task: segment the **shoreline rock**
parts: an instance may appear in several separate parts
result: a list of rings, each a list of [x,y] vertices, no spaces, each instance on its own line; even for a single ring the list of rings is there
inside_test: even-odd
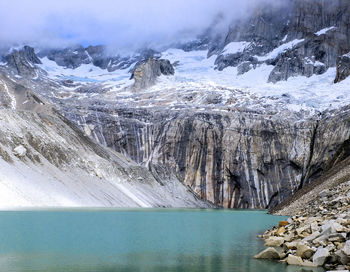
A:
[[[328,270],[337,270],[342,269],[346,271],[350,270],[350,180],[323,191],[314,198],[309,201],[306,205],[285,221],[281,221],[278,225],[267,231],[261,236],[265,241],[265,245],[269,246],[269,252],[278,252],[280,257],[279,260],[290,265],[294,265],[314,267],[323,267]],[[259,253],[254,257],[257,258],[269,255]],[[270,258],[275,260],[278,258]]]

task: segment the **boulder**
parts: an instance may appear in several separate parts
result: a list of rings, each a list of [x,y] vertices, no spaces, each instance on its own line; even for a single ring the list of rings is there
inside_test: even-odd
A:
[[[318,266],[323,266],[326,261],[326,260],[330,255],[328,249],[321,247],[319,247],[313,256],[313,263]]]
[[[328,241],[333,242],[344,242],[346,239],[346,233],[333,233],[335,234],[331,234],[328,238]]]
[[[288,225],[290,223],[287,221],[279,221],[279,225],[278,223],[279,227],[284,227]]]
[[[309,259],[314,253],[314,252],[310,247],[305,244],[301,243],[299,243],[297,247],[296,255],[304,259]]]
[[[350,263],[350,256],[348,256],[345,254],[344,253],[342,250],[338,250],[334,253],[340,263],[345,265]]]
[[[325,222],[326,223],[321,226],[322,233],[321,231],[321,235],[325,235],[328,236],[333,233],[337,233],[335,232],[340,231],[344,228],[338,223],[334,221],[336,220],[332,220]]]
[[[276,231],[276,235],[280,236],[284,234],[286,231],[287,230],[283,227],[281,227]]]
[[[350,240],[347,240],[343,248],[342,247],[342,252],[346,255],[350,257]]]
[[[303,261],[301,257],[292,255],[293,254],[289,254],[287,258],[287,260],[286,260],[289,265],[301,265],[299,266],[303,265]]]
[[[14,148],[14,154],[19,157],[23,157],[25,156],[27,152],[26,148],[22,145],[20,145]]]
[[[282,237],[277,237],[273,236],[268,238],[265,240],[265,246],[272,247],[280,247],[284,242],[284,238]]]
[[[285,244],[288,249],[297,249],[298,242],[294,241],[290,242],[285,243]]]
[[[302,241],[307,242],[311,241],[315,239],[320,236],[320,232],[318,231],[313,232],[311,235],[310,235],[304,238]]]
[[[268,247],[268,248],[258,254],[253,257],[256,259],[280,259],[280,255],[278,251],[274,248],[272,247]]]

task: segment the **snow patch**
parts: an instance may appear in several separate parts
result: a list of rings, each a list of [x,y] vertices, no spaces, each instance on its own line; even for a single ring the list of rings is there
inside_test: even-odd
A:
[[[296,39],[294,40],[283,44],[264,56],[256,56],[256,58],[260,61],[265,61],[270,59],[274,59],[279,55],[299,44],[305,40],[303,39]]]
[[[283,43],[287,40],[288,36],[288,34],[286,34],[284,38],[281,40]]]
[[[54,79],[67,80],[71,80],[82,83],[104,83],[109,84],[116,85],[116,81],[120,85],[126,86],[126,85],[130,84],[130,74],[128,69],[117,70],[113,72],[109,72],[98,67],[93,65],[92,63],[88,64],[83,64],[76,68],[75,69],[67,68],[57,65],[57,63],[48,59],[49,58],[45,57],[41,59],[42,64],[38,65],[41,68],[48,72],[50,78]]]
[[[222,54],[234,54],[243,52],[250,44],[250,42],[232,42],[228,44],[227,44],[222,51]]]
[[[14,95],[10,92],[6,83],[2,81],[0,81],[1,83],[4,87],[11,101],[11,107],[14,111],[16,108],[16,99]]]
[[[331,27],[326,28],[319,30],[321,31],[316,32],[315,35],[319,36],[325,34],[329,31],[336,28],[337,27],[333,26]]]

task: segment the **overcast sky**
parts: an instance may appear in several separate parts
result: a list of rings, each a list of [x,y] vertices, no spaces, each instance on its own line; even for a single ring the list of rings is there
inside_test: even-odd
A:
[[[46,46],[52,46],[63,45],[67,42],[81,43],[85,45],[92,44],[106,44],[121,48],[129,48],[147,44],[155,45],[193,37],[202,31],[212,22],[214,17],[221,12],[227,20],[243,16],[250,9],[253,2],[258,2],[263,0],[0,0],[0,8],[1,12],[0,21],[0,44],[7,44],[17,43],[42,44]]]

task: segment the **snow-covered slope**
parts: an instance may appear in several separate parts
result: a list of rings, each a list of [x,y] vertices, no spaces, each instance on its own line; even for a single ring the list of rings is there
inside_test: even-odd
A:
[[[238,75],[238,67],[228,67],[221,71],[217,70],[215,64],[216,55],[207,58],[207,51],[184,51],[180,49],[169,49],[161,54],[162,58],[170,60],[175,66],[175,76],[161,76],[156,85],[145,90],[141,90],[136,93],[127,88],[133,84],[134,80],[129,80],[130,74],[128,69],[109,72],[91,64],[83,64],[75,69],[64,68],[49,60],[45,57],[41,59],[42,63],[40,67],[48,73],[48,78],[57,82],[71,80],[76,85],[68,86],[60,86],[54,94],[58,96],[64,91],[65,97],[78,96],[82,98],[98,95],[99,99],[103,100],[114,101],[119,104],[133,105],[140,107],[149,107],[153,105],[160,105],[173,107],[184,106],[203,108],[208,108],[208,96],[218,96],[221,102],[214,105],[216,110],[231,110],[235,108],[244,106],[253,110],[268,111],[275,111],[290,110],[296,112],[303,110],[312,114],[328,109],[338,108],[350,103],[349,89],[350,77],[337,84],[333,83],[336,73],[336,68],[329,68],[324,74],[312,76],[308,78],[303,76],[292,77],[287,80],[274,83],[268,82],[269,75],[275,66],[263,63],[258,65],[242,75]],[[274,58],[301,41],[292,41],[282,45],[265,56],[265,59]],[[90,86],[91,92],[76,92],[83,86]],[[194,100],[188,101],[188,95],[195,96]],[[248,46],[244,43],[233,49],[240,50],[240,46]],[[233,50],[232,46],[226,50]],[[99,93],[104,89],[103,94]]]

